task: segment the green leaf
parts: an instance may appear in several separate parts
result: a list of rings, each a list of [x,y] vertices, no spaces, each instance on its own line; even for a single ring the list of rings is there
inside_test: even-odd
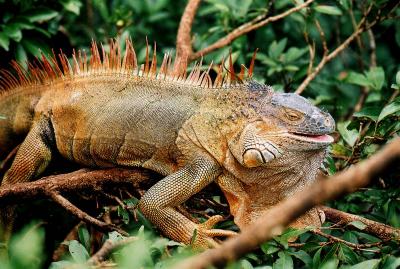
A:
[[[363,118],[368,118],[374,121],[377,121],[379,115],[381,110],[382,110],[380,106],[365,106],[359,111],[354,113],[353,115],[354,117]]]
[[[326,14],[331,15],[335,15],[337,16],[342,15],[342,12],[338,7],[334,6],[323,5],[319,5],[313,8],[317,11],[317,12]]]
[[[108,236],[111,241],[113,242],[117,242],[125,238],[125,237],[116,231],[112,231],[114,232],[109,232]]]
[[[383,262],[381,268],[384,269],[395,269],[399,267],[400,265],[400,257],[398,258],[397,258],[393,256],[386,256],[386,257]]]
[[[339,262],[338,257],[337,259],[334,255],[333,257],[326,261],[322,264],[321,265],[319,268],[320,269],[336,269],[338,266]]]
[[[63,0],[65,1],[61,1],[61,3],[65,9],[77,15],[81,14],[80,13],[80,10],[82,6],[82,5],[81,1],[77,0]]]
[[[339,0],[339,2],[343,8],[347,10],[351,8],[350,7],[352,6],[352,1],[350,0]]]
[[[22,38],[22,34],[21,29],[20,29],[18,24],[11,23],[11,24],[6,25],[3,30],[4,34],[6,34],[9,38],[15,40],[13,41],[19,42]]]
[[[78,233],[79,241],[83,244],[86,249],[86,250],[90,251],[90,235],[86,227],[87,226],[81,225],[78,229]]]
[[[360,221],[353,221],[348,224],[349,225],[353,226],[360,230],[364,230],[367,226],[367,225]]]
[[[347,122],[341,122],[337,124],[337,128],[342,137],[349,146],[353,147],[359,136],[359,134],[358,130],[353,129],[351,130],[346,129],[351,122],[349,121],[345,121]]]
[[[42,7],[41,7],[30,11],[28,15],[27,13],[27,17],[30,22],[42,22],[50,20],[57,16],[58,16],[59,13],[56,11],[48,8]]]
[[[288,242],[289,240],[297,237],[300,235],[305,233],[311,229],[299,229],[289,228],[281,235],[274,238],[275,240],[281,244],[284,248],[288,248]]]
[[[75,240],[73,240],[69,242],[69,251],[73,259],[78,263],[84,263],[89,259],[89,255],[87,251],[84,246],[77,241]]]
[[[74,263],[70,261],[59,261],[55,262],[52,262],[49,267],[49,269],[60,269],[73,268]]]
[[[313,262],[312,260],[313,265],[312,268],[318,268],[321,262],[321,255],[322,247],[320,247],[315,253],[313,257]]]
[[[367,79],[369,83],[374,90],[381,90],[385,81],[385,76],[384,71],[382,67],[374,67],[369,70],[369,71],[365,73]]]
[[[10,44],[8,36],[5,33],[1,32],[0,33],[0,46],[4,48],[7,52],[9,49],[9,42]]]
[[[305,263],[306,268],[311,268],[312,266],[312,259],[310,255],[306,252],[303,250],[293,251],[288,250],[287,253],[295,257]]]
[[[290,255],[283,251],[280,251],[278,254],[279,258],[277,259],[273,265],[272,269],[289,269],[293,268],[293,261]]]
[[[123,208],[120,206],[118,206],[117,210],[118,216],[121,216],[122,217],[122,221],[126,224],[128,224],[130,220],[130,216],[128,211],[124,208]]]
[[[308,49],[309,48],[305,48],[301,49],[294,47],[292,47],[288,49],[288,50],[285,54],[285,62],[291,62],[296,60],[306,53],[307,53]]]
[[[278,42],[274,41],[273,41],[269,47],[268,53],[271,58],[274,59],[278,59],[278,58],[283,52],[286,46],[287,40],[286,38],[283,39]]]
[[[395,84],[393,84],[392,83],[391,88],[398,90],[400,90],[400,72],[399,70],[396,74],[395,80]]]
[[[338,258],[342,261],[350,264],[354,264],[358,262],[359,260],[357,255],[351,248],[344,244],[343,243],[339,243],[338,254]]]
[[[15,51],[16,56],[15,56],[17,61],[25,68],[26,68],[27,62],[28,59],[27,54],[25,50],[21,44],[18,44],[16,48],[16,53]]]
[[[397,112],[400,111],[400,99],[396,98],[393,102],[384,107],[378,117],[378,122],[379,122],[388,116]]]
[[[44,244],[44,231],[41,229],[37,229],[37,226],[30,226],[12,238],[10,245],[10,261],[13,269],[24,269],[22,268],[37,269],[42,268],[41,266],[44,257],[42,248]]]
[[[273,253],[278,252],[280,249],[275,241],[271,240],[266,242],[261,245],[261,249],[265,254],[269,255]]]
[[[345,82],[361,86],[369,87],[370,85],[370,83],[365,75],[355,72],[351,72],[353,71],[349,72],[346,78],[345,77]]]
[[[364,261],[347,268],[348,269],[374,269],[378,268],[378,266],[381,260],[379,259],[372,259],[370,260]]]
[[[240,5],[235,5],[235,6],[238,10],[237,15],[240,17],[244,17],[248,12],[249,8],[253,1],[254,0],[241,0],[240,3]]]

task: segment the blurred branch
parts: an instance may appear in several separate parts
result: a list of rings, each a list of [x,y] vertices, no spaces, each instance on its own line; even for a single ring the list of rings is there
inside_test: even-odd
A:
[[[105,260],[113,251],[117,249],[133,242],[137,241],[138,239],[139,238],[133,236],[131,237],[127,237],[118,241],[114,241],[110,239],[107,239],[100,249],[89,259],[87,263],[90,265],[95,265],[99,264]]]
[[[262,243],[281,233],[288,224],[311,208],[326,201],[336,198],[344,194],[352,192],[361,187],[365,186],[374,178],[380,174],[384,173],[388,168],[400,160],[400,138],[397,138],[387,145],[380,151],[368,159],[356,165],[329,178],[329,180],[320,180],[304,190],[292,196],[279,204],[260,217],[258,221],[247,228],[237,236],[224,242],[219,248],[208,250],[198,255],[177,264],[176,268],[207,268],[212,265],[220,267],[231,261],[235,260],[252,250]]]

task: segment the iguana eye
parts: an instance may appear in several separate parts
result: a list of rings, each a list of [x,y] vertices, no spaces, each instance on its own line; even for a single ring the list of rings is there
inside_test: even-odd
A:
[[[303,119],[303,115],[299,113],[294,111],[286,110],[285,112],[285,116],[287,120],[292,121],[296,121],[296,122],[301,120]]]

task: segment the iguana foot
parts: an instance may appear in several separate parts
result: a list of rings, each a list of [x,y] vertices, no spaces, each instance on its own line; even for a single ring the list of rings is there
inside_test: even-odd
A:
[[[223,220],[223,217],[219,215],[216,215],[209,218],[208,220],[201,224],[198,224],[191,245],[196,249],[215,248],[219,246],[219,242],[213,237],[228,237],[233,236],[238,234],[234,231],[219,229],[213,229],[212,227]]]

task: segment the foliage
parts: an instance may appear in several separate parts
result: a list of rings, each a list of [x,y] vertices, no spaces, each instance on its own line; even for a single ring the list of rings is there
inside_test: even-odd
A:
[[[400,48],[400,20],[386,20],[362,35],[323,69],[307,88],[303,95],[331,113],[337,121],[336,143],[330,149],[330,155],[325,166],[328,173],[333,174],[373,154],[385,143],[400,133],[400,60],[396,53]],[[132,36],[140,59],[144,58],[145,36],[151,41],[156,40],[159,47],[165,51],[174,49],[177,27],[186,1],[148,0],[93,0],[89,1],[75,0],[41,1],[33,0],[0,1],[0,55],[3,67],[13,58],[23,62],[36,56],[42,51],[47,55],[54,47],[70,53],[72,47],[87,48],[91,38],[106,43],[109,38],[116,37],[122,39]],[[258,81],[270,84],[278,91],[294,91],[304,79],[310,67],[310,48],[316,48],[312,61],[315,67],[323,56],[323,38],[315,23],[320,23],[328,47],[331,51],[354,31],[354,22],[360,20],[368,4],[372,3],[372,18],[380,7],[385,12],[390,6],[390,1],[361,1],[339,0],[335,1],[317,1],[306,11],[300,11],[239,38],[229,46],[205,55],[204,62],[218,61],[231,50],[237,64],[247,64],[254,48],[259,48],[255,77]],[[259,249],[227,268],[397,268],[400,264],[399,242],[382,242],[377,238],[363,231],[363,226],[358,223],[344,227],[333,228],[327,222],[323,231],[354,244],[377,244],[373,246],[357,249],[342,242],[334,242],[306,230],[296,231],[290,229],[280,236],[262,245]],[[204,48],[240,25],[262,14],[278,14],[292,7],[295,1],[283,0],[274,1],[254,0],[208,0],[202,3],[194,23],[193,40],[194,50]],[[167,239],[162,239],[140,213],[118,206],[115,218],[125,225],[127,229],[140,239],[112,254],[112,260],[121,268],[165,268],[190,254],[188,248]],[[400,198],[399,171],[393,171],[372,185],[329,204],[334,207],[400,228]],[[10,248],[11,261],[0,260],[1,268],[39,268],[48,266],[50,254],[43,249],[43,230],[33,226],[15,236]],[[64,242],[68,247],[67,255],[59,262],[50,264],[52,269],[65,268],[74,264],[75,268],[87,268],[86,261],[93,252],[92,242],[95,235],[88,227],[80,227],[79,240]],[[120,241],[121,237],[111,233],[102,235],[101,242],[109,238]],[[190,203],[212,214],[219,209],[197,206],[195,200]],[[224,228],[236,229],[230,220],[219,225]],[[206,199],[224,201],[219,192]],[[123,202],[130,208],[134,207],[136,200],[128,199]],[[298,237],[294,244],[290,239]],[[395,15],[400,15],[398,8]]]

